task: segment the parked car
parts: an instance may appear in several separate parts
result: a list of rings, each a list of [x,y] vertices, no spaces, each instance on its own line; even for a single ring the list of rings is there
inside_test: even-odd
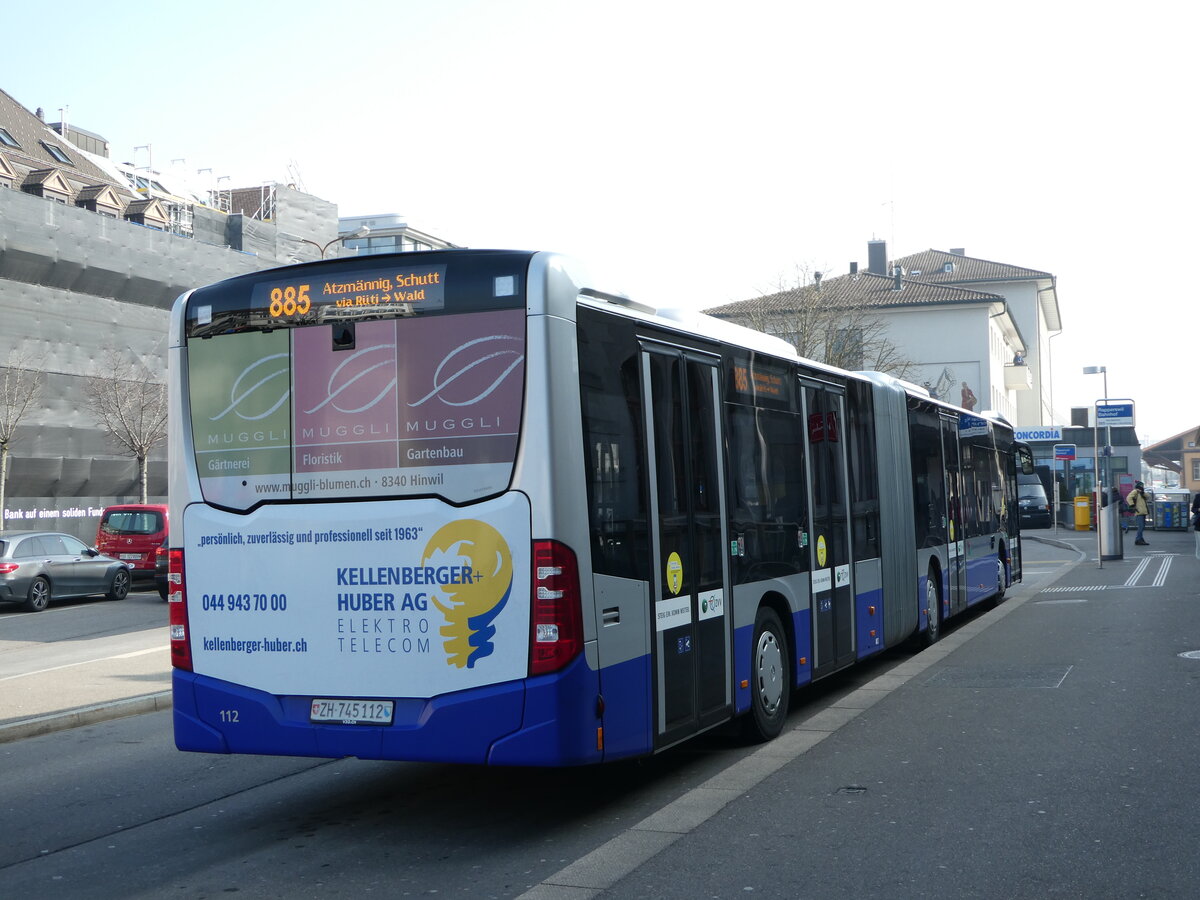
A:
[[[156,551],[156,565],[154,578],[156,586],[161,598],[165,601],[168,596],[168,581],[169,559],[168,540],[166,538]]]
[[[156,551],[167,537],[168,523],[167,507],[163,505],[123,504],[108,507],[103,511],[96,535],[96,548],[105,554],[128,563],[135,578],[148,580],[154,577],[156,568]]]
[[[23,603],[26,610],[36,612],[44,610],[51,600],[80,597],[102,594],[111,600],[123,600],[130,590],[131,570],[127,563],[104,555],[72,535],[52,532],[18,531],[0,531],[0,601]]]
[[[1018,488],[1019,519],[1021,528],[1050,527],[1052,520],[1052,510],[1041,481],[1035,478],[1029,481],[1019,479]]]

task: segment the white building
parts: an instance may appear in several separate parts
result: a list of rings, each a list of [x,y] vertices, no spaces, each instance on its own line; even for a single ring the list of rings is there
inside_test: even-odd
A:
[[[1049,369],[1049,338],[1062,329],[1052,274],[968,257],[960,250],[923,252],[889,263],[884,241],[868,243],[869,268],[862,273],[854,262],[848,275],[822,279],[809,285],[708,310],[709,314],[765,330],[788,339],[796,311],[817,301],[825,309],[868,310],[882,325],[881,334],[894,346],[897,357],[908,365],[894,374],[926,387],[934,396],[971,409],[997,411],[1020,428],[1052,423]],[[870,365],[869,359],[852,367]]]

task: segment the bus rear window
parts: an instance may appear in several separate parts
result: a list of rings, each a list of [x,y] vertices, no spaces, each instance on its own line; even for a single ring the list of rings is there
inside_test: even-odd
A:
[[[243,510],[265,501],[435,495],[460,503],[501,493],[510,481],[517,445],[524,387],[525,317],[524,307],[453,315],[384,319],[227,334],[189,342],[187,367],[194,449],[203,494],[208,503]]]

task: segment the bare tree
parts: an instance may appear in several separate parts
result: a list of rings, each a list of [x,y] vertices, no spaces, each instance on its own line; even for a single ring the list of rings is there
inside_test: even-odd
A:
[[[797,266],[795,281],[789,285],[781,282],[779,290],[774,293],[742,303],[736,311],[725,307],[724,315],[758,330],[778,336],[792,344],[801,356],[849,370],[873,370],[885,372],[899,378],[908,378],[914,366],[887,336],[887,323],[870,304],[835,298],[832,291],[822,289],[821,272],[812,272],[809,267]]]
[[[44,358],[27,347],[18,347],[11,350],[0,380],[0,531],[4,527],[8,457],[18,426],[27,413],[40,399],[45,380]]]
[[[147,482],[148,457],[154,447],[165,441],[167,433],[167,388],[144,364],[132,361],[119,351],[111,350],[100,363],[103,373],[89,377],[86,386],[87,404],[90,411],[112,440],[138,460],[142,503],[147,502],[148,491]]]

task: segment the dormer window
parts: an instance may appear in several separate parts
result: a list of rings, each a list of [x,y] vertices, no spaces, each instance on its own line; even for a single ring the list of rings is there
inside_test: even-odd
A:
[[[944,262],[942,269],[943,273],[950,274],[954,272],[955,266],[954,262]]]
[[[73,161],[61,148],[54,144],[44,141],[40,142],[47,152],[58,162],[67,165],[73,165]]]
[[[20,148],[20,144],[16,140],[5,128],[0,127],[0,143],[11,148]]]

